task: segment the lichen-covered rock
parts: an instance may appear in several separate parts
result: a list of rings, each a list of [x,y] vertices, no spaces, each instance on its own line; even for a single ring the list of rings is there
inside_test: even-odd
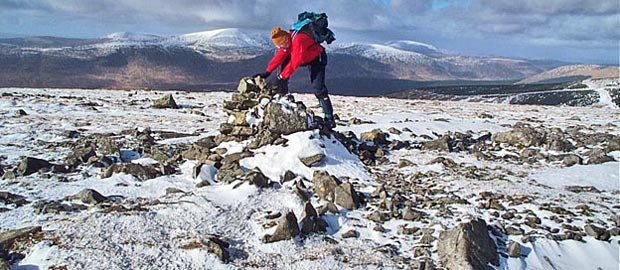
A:
[[[173,97],[172,94],[168,94],[163,97],[159,99],[155,100],[152,106],[153,108],[164,109],[168,108],[173,109],[178,109],[179,107]]]
[[[372,142],[376,145],[384,145],[388,143],[387,138],[387,134],[382,131],[380,130],[382,129],[373,129],[372,131],[366,132],[361,133],[360,138],[361,142]]]
[[[317,154],[307,157],[300,158],[300,160],[305,166],[310,167],[319,163],[326,157],[325,154],[321,153],[320,153],[318,154]]]
[[[295,108],[286,106],[279,103],[272,102],[266,105],[264,114],[263,127],[275,133],[285,135],[301,131],[308,130],[309,128],[308,114],[303,110],[299,110]]]
[[[315,192],[319,198],[330,202],[334,202],[335,196],[335,190],[341,182],[335,177],[330,175],[325,171],[315,171],[313,175],[313,181]]]
[[[512,146],[521,148],[535,146],[540,146],[544,143],[545,139],[545,134],[537,131],[536,129],[529,127],[518,127],[510,131],[502,132],[494,134],[491,139],[495,142],[500,143],[505,143]]]
[[[490,237],[488,233],[486,222],[480,218],[466,223],[462,223],[451,229],[441,233],[437,247],[440,260],[444,267],[451,270],[474,270],[493,269],[487,265],[490,263],[499,267],[499,258],[496,245]]]

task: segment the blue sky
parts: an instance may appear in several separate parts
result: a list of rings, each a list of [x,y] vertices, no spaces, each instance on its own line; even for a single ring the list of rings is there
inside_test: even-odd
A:
[[[273,25],[285,27],[291,24],[298,13],[306,10],[325,12],[330,16],[330,27],[334,29],[339,41],[362,41],[383,42],[400,39],[413,40],[431,44],[442,49],[463,54],[501,56],[535,59],[552,59],[575,62],[618,64],[620,60],[620,1],[616,0],[333,0],[288,0],[110,0],[0,0],[0,36],[9,34],[27,36],[101,37],[114,32],[133,32],[172,35],[229,27],[265,29],[266,35]]]

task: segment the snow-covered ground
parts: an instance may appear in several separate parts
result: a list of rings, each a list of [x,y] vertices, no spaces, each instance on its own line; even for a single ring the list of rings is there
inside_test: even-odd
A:
[[[16,269],[59,269],[64,266],[75,269],[409,269],[403,260],[412,258],[412,249],[419,245],[420,237],[397,233],[400,225],[430,229],[434,238],[463,219],[482,217],[491,225],[498,221],[494,210],[478,207],[480,192],[490,192],[511,196],[532,196],[532,201],[511,207],[522,213],[531,212],[542,219],[541,225],[562,230],[561,224],[550,219],[552,213],[539,206],[552,202],[574,212],[581,204],[587,204],[592,212],[590,216],[576,216],[570,225],[581,227],[588,223],[596,223],[606,228],[615,227],[610,217],[619,215],[620,204],[619,151],[610,153],[617,161],[596,165],[578,165],[565,168],[561,163],[544,161],[522,164],[501,160],[481,160],[466,152],[446,153],[413,148],[389,151],[386,163],[368,167],[333,138],[322,136],[316,130],[289,134],[287,145],[267,146],[254,150],[255,155],[241,160],[239,164],[248,169],[258,168],[274,182],[287,170],[311,180],[314,170],[324,170],[338,177],[348,177],[358,191],[368,195],[389,175],[398,175],[413,183],[415,174],[436,175],[422,185],[467,199],[470,204],[450,205],[455,217],[447,218],[432,210],[427,211],[429,223],[392,219],[383,224],[384,232],[375,231],[375,223],[366,217],[375,209],[370,204],[357,210],[340,210],[339,214],[328,213],[323,216],[329,225],[327,233],[303,239],[264,243],[262,237],[276,228],[265,226],[268,214],[290,209],[299,217],[303,210],[303,202],[293,193],[291,181],[274,188],[257,188],[246,183],[218,184],[198,188],[191,173],[196,161],[185,161],[178,173],[142,182],[128,174],[117,174],[102,180],[97,168],[89,168],[79,173],[70,173],[64,178],[44,178],[39,172],[29,176],[0,180],[0,190],[24,196],[29,200],[61,200],[86,188],[94,189],[105,195],[119,198],[129,205],[139,205],[143,209],[124,212],[107,212],[97,207],[58,214],[37,214],[32,204],[19,207],[0,203],[0,232],[34,225],[42,225],[46,238],[29,249],[27,256],[12,267]],[[181,109],[155,109],[148,107],[165,92],[133,91],[0,88],[0,165],[16,166],[23,155],[60,163],[71,150],[60,143],[71,139],[64,134],[68,130],[79,131],[82,135],[112,133],[135,129],[184,133],[191,136],[157,141],[169,145],[189,143],[218,132],[219,124],[227,120],[221,103],[231,95],[223,92],[194,93],[172,92]],[[557,107],[441,101],[424,101],[333,96],[334,110],[344,122],[356,118],[372,123],[337,126],[337,132],[352,131],[357,135],[378,128],[384,131],[394,127],[403,133],[390,135],[390,139],[417,143],[451,132],[472,133],[476,135],[506,131],[518,122],[564,129],[582,124],[591,132],[620,135],[620,110],[612,106],[575,107]],[[499,269],[619,269],[619,236],[614,236],[607,242],[585,236],[582,242],[573,240],[555,241],[542,235],[533,242],[524,241],[521,235],[511,235],[502,240],[521,242],[523,257],[501,257]],[[202,240],[208,234],[219,235],[231,243],[231,263],[224,263],[204,249],[183,248],[192,242]],[[453,173],[445,165],[430,162],[438,157],[450,158],[462,167],[473,166],[485,176],[477,179]],[[305,167],[298,158],[324,152],[328,158],[317,167]],[[295,94],[296,98],[320,112],[313,95]],[[574,186],[595,186],[600,192],[571,192],[564,188]],[[243,149],[243,143],[226,143],[227,155]],[[358,238],[343,238],[342,234],[352,229],[359,231]],[[414,165],[400,168],[397,164],[402,158],[412,161]],[[167,193],[169,187],[179,188],[183,193]],[[542,233],[523,225],[525,230],[537,235]],[[316,206],[322,203],[314,196],[310,201]],[[515,154],[498,152],[498,156]],[[21,109],[28,115],[19,115]]]

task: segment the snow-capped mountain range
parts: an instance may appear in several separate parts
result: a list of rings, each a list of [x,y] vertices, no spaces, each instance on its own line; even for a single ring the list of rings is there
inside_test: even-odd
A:
[[[164,36],[121,32],[94,39],[72,39],[52,37],[17,38],[0,39],[0,86],[100,88],[166,88],[205,89],[221,88],[235,84],[239,78],[263,71],[275,50],[266,31],[230,28],[173,36]],[[325,46],[330,56],[329,77],[338,88],[345,93],[369,86],[364,80],[374,79],[379,94],[395,89],[394,80],[398,82],[448,80],[516,80],[537,74],[547,69],[523,60],[500,58],[466,56],[449,54],[431,45],[413,41],[402,40],[382,43],[338,42]],[[306,80],[306,74],[294,77],[292,81]],[[402,87],[412,88],[405,83]],[[552,67],[561,65],[556,62]]]

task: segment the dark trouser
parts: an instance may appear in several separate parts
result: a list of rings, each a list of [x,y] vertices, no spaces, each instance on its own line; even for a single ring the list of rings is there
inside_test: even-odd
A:
[[[328,62],[327,55],[325,51],[323,51],[322,54],[308,64],[304,64],[303,66],[307,66],[310,73],[310,79],[312,86],[314,90],[314,93],[317,98],[325,116],[325,118],[333,121],[333,109],[331,101],[328,95],[328,90],[325,84],[325,77],[326,67]],[[280,70],[284,69],[284,67],[290,62],[290,56],[281,64]],[[288,92],[288,87],[283,91]]]

